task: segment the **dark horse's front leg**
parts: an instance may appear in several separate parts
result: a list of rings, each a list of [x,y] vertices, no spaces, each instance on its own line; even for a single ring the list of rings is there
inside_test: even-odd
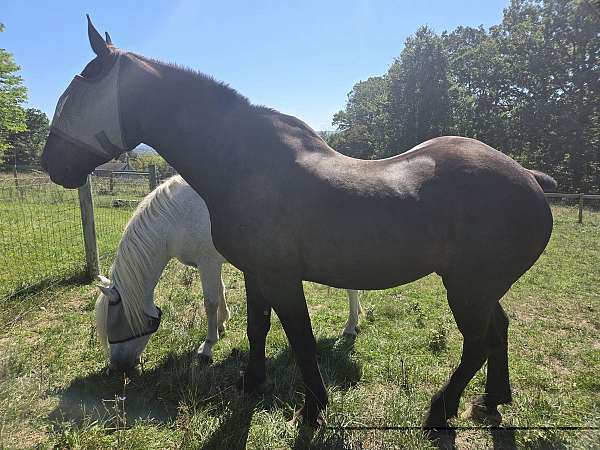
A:
[[[246,370],[242,376],[238,386],[245,392],[253,392],[266,380],[265,367],[265,349],[266,337],[270,329],[271,307],[263,295],[256,279],[252,274],[244,273],[247,301],[247,334],[249,342],[250,351],[248,365]]]
[[[283,327],[300,369],[305,386],[305,405],[297,412],[296,417],[306,425],[313,427],[323,424],[323,412],[328,402],[328,397],[316,359],[316,344],[312,329],[301,280],[289,280],[276,276],[258,278],[260,290],[265,298],[275,311]]]

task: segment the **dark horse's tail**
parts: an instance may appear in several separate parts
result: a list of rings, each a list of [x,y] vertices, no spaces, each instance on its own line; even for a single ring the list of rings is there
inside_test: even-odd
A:
[[[537,182],[543,190],[544,192],[555,191],[558,185],[555,179],[548,175],[542,172],[535,170],[530,170],[529,168],[529,172],[533,175]]]

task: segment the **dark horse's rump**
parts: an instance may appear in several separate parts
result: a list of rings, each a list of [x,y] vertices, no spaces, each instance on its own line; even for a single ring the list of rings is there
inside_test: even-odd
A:
[[[357,160],[337,153],[302,121],[266,108],[252,106],[245,98],[210,78],[109,47],[90,24],[90,37],[101,73],[111,73],[111,67],[118,67],[120,130],[92,115],[94,108],[77,111],[69,117],[81,117],[88,125],[97,123],[98,135],[110,126],[110,136],[117,136],[131,148],[141,142],[150,144],[173,165],[206,202],[211,216],[213,241],[220,253],[244,272],[247,289],[250,358],[243,385],[250,390],[265,379],[264,348],[271,308],[278,314],[299,363],[307,389],[306,402],[300,414],[313,424],[328,401],[317,364],[314,341],[301,281],[311,280],[334,286],[359,289],[379,289],[402,284],[436,271],[441,275],[448,292],[448,301],[464,339],[463,358],[447,384],[435,395],[423,426],[443,429],[455,413],[464,387],[487,358],[489,364],[486,396],[480,402],[485,411],[497,415],[496,405],[510,401],[506,345],[507,320],[498,300],[537,259],[549,241],[553,219],[540,186],[552,187],[552,180],[544,174],[528,171],[505,155],[476,140],[457,137],[432,139],[397,157],[374,161]],[[79,141],[95,147],[93,136],[77,136],[73,140],[52,131],[42,157],[52,179],[66,186],[77,186],[100,161],[97,156],[77,158]],[[104,146],[96,152],[111,150],[103,133]],[[54,119],[53,126],[60,126],[60,117]],[[60,108],[68,110],[68,101]]]

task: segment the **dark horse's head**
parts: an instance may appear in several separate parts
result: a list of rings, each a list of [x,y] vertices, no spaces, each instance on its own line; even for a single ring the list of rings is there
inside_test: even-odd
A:
[[[119,90],[119,74],[122,58],[126,54],[113,46],[108,32],[105,40],[93,26],[88,15],[88,33],[90,44],[96,56],[84,69],[81,74],[76,76],[58,101],[47,141],[42,156],[42,167],[47,171],[54,182],[68,188],[75,188],[84,184],[88,175],[98,166],[134,147],[137,143],[127,143],[121,121]]]

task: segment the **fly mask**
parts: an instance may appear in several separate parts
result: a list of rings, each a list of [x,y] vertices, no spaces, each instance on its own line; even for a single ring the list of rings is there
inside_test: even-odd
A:
[[[161,319],[162,313],[161,309],[157,306],[155,306],[158,312],[158,317],[151,316],[144,312],[143,317],[144,322],[139,332],[133,331],[126,318],[121,297],[107,299],[108,305],[107,321],[106,325],[108,344],[116,344],[130,341],[134,339],[155,333],[159,327]]]
[[[111,159],[127,151],[128,147],[124,138],[121,126],[119,100],[119,79],[122,55],[118,54],[115,61],[110,68],[96,77],[90,79],[80,75],[76,75],[58,102],[51,125],[51,131],[70,142],[94,154]]]

